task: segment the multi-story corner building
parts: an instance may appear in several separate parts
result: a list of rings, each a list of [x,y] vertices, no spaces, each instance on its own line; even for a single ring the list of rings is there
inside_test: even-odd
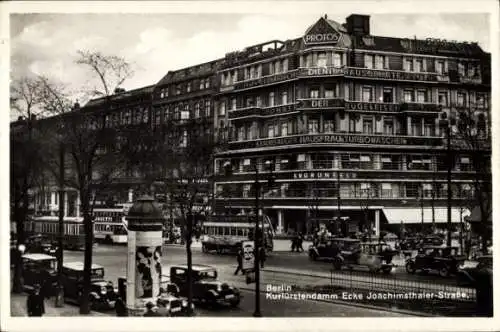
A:
[[[226,139],[222,152],[215,155],[213,184],[215,197],[213,208],[214,213],[249,214],[255,207],[255,168],[264,184],[271,169],[276,180],[272,189],[263,184],[263,192],[259,194],[260,206],[273,221],[278,232],[293,230],[311,231],[318,221],[330,222],[346,231],[374,227],[376,231],[393,226],[430,224],[443,225],[447,219],[447,130],[440,125],[445,114],[447,119],[459,118],[461,113],[472,114],[477,128],[476,133],[490,141],[490,56],[476,44],[432,39],[421,40],[373,36],[370,32],[369,16],[351,14],[343,25],[323,17],[306,30],[304,36],[283,41],[274,40],[227,54],[224,58],[167,73],[157,84],[132,91],[118,93],[111,97],[112,107],[106,107],[104,98],[90,101],[81,110],[104,124],[124,130],[159,130],[166,127],[176,137],[180,148],[189,146],[197,138],[215,134]],[[452,168],[452,222],[457,223],[466,215],[477,175],[468,151],[454,149]],[[142,169],[123,167],[127,172],[114,186],[112,199],[119,202],[129,201],[143,180]],[[52,190],[37,196],[35,206],[49,206],[53,214],[57,209],[57,195]],[[489,155],[492,149],[486,143],[480,153]],[[231,165],[231,174],[222,166]],[[458,127],[450,121],[454,132]]]
[[[260,207],[274,220],[278,233],[292,230],[311,231],[317,221],[336,221],[337,229],[347,227],[347,232],[374,227],[377,233],[383,225],[413,224],[421,227],[420,223],[441,225],[447,221],[447,147],[442,119],[446,113],[447,119],[457,118],[461,111],[472,110],[479,134],[489,138],[490,100],[490,57],[475,43],[463,43],[432,39],[421,40],[374,36],[370,34],[369,16],[351,14],[342,25],[324,17],[307,29],[303,37],[284,41],[275,40],[227,54],[219,69],[220,89],[216,105],[215,124],[228,122],[229,130],[228,150],[217,155],[215,185],[219,212],[251,214],[255,206],[254,182],[257,167],[264,188],[260,196]],[[452,173],[452,221],[457,224],[465,214],[466,199],[471,195],[475,175],[469,154],[455,151]],[[276,179],[274,187],[269,188],[264,185],[270,170]],[[229,176],[224,166],[230,163],[232,171]],[[484,153],[491,153],[486,144]]]

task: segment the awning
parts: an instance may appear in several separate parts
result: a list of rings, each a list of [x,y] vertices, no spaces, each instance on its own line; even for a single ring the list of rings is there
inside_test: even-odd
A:
[[[418,208],[384,208],[383,211],[387,219],[389,224],[397,224],[422,223],[422,209]],[[434,218],[436,223],[447,223],[447,208],[440,208],[434,208]],[[423,208],[423,217],[424,223],[432,223],[432,208]],[[451,208],[451,221],[454,223],[460,223],[460,208]],[[470,213],[468,209],[462,209],[462,217],[467,217]]]
[[[481,210],[479,206],[477,206],[473,208],[471,215],[466,218],[465,220],[468,222],[481,222]],[[488,222],[492,222],[492,217],[491,210],[488,216]]]

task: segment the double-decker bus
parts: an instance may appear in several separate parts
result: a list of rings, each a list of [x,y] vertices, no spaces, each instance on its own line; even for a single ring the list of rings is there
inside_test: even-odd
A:
[[[128,233],[127,228],[126,213],[127,207],[112,208],[93,208],[94,232],[95,241],[112,244],[127,244],[127,235]]]
[[[213,216],[210,220],[203,223],[202,234],[202,248],[203,252],[215,251],[220,254],[225,252],[234,253],[240,248],[243,241],[253,240],[253,234],[255,230],[255,222],[252,222],[253,216]],[[271,221],[267,215],[262,216],[264,217],[259,218],[260,228],[262,227],[262,220],[264,225],[263,240],[266,251],[270,253],[273,249],[273,244],[274,230]]]
[[[25,232],[30,235],[37,234],[43,235],[53,242],[57,241],[59,236],[59,220],[57,216],[38,216],[28,219],[25,223]],[[64,221],[63,248],[68,249],[83,250],[84,246],[84,232],[83,217],[66,217],[62,220]]]

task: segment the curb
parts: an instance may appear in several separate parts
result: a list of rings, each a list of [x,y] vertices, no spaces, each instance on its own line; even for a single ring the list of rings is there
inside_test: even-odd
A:
[[[314,299],[310,299],[313,301],[328,303],[345,306],[350,307],[355,307],[372,310],[403,314],[408,316],[425,317],[440,317],[442,316],[437,316],[421,312],[415,311],[410,311],[402,309],[392,309],[381,307],[371,305],[363,304],[352,302],[348,302],[340,300],[330,300]],[[253,289],[246,287],[238,287],[241,289],[246,291],[250,291],[255,293],[255,289]],[[261,290],[260,293],[262,294],[267,292]]]

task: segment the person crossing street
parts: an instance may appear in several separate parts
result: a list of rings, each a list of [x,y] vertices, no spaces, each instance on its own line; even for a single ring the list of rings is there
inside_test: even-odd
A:
[[[238,249],[237,258],[237,264],[238,264],[236,269],[234,273],[234,275],[236,275],[241,271],[243,275],[244,273],[244,272],[242,268],[243,258],[243,253],[242,249]]]

